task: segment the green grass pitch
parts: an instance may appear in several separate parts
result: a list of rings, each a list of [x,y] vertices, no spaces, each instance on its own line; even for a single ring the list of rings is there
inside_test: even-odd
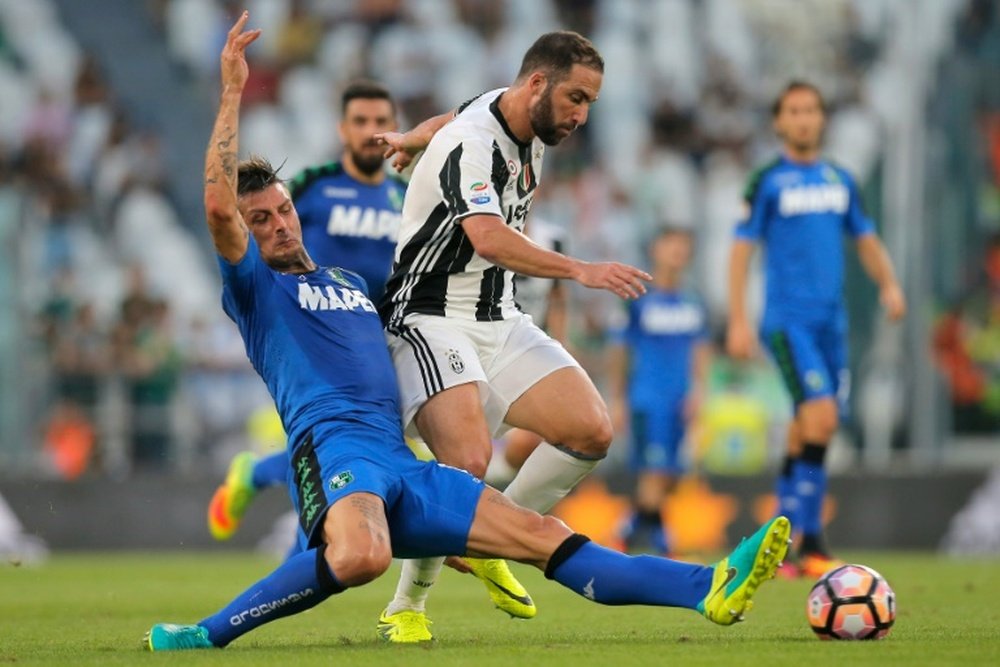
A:
[[[492,608],[478,580],[446,569],[429,605],[436,641],[428,646],[402,647],[383,645],[374,635],[375,620],[394,589],[398,565],[374,584],[339,595],[308,612],[269,624],[237,641],[225,650],[183,653],[145,654],[139,638],[154,621],[194,622],[223,605],[234,594],[273,568],[274,562],[256,555],[225,553],[59,554],[42,566],[0,566],[0,665],[310,665],[475,667],[685,665],[794,665],[801,667],[824,665],[994,665],[1000,644],[1000,560],[949,559],[930,555],[876,552],[847,554],[852,561],[865,563],[884,573],[897,593],[899,615],[888,639],[878,642],[822,642],[814,638],[803,613],[809,582],[775,580],[761,589],[746,623],[730,628],[716,627],[690,611],[644,607],[603,607],[579,598],[526,566],[514,566],[536,601],[540,614],[532,621],[514,621]]]

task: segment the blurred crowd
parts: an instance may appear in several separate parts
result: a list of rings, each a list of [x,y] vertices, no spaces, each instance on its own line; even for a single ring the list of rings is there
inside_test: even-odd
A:
[[[590,259],[614,258],[643,265],[645,242],[665,223],[693,228],[698,238],[696,286],[705,297],[716,329],[724,322],[727,242],[740,211],[742,187],[751,168],[778,148],[770,129],[769,103],[789,77],[804,76],[822,87],[830,106],[827,151],[866,183],[876,174],[896,92],[888,51],[900,9],[894,0],[307,0],[148,0],[146,19],[155,25],[180,80],[214,104],[219,50],[236,11],[248,5],[252,24],[265,30],[254,48],[242,122],[242,148],[282,162],[286,176],[336,154],[337,92],[348,80],[364,74],[384,82],[397,98],[404,128],[513,79],[525,49],[541,32],[565,26],[592,37],[608,62],[603,90],[588,125],[548,156],[544,184],[531,214],[571,231],[571,254]],[[98,62],[62,25],[56,0],[0,0],[0,239],[5,253],[0,272],[0,299],[6,312],[0,328],[0,388],[22,391],[28,411],[19,432],[7,414],[0,456],[71,479],[92,469],[123,474],[134,469],[184,468],[224,460],[246,442],[246,422],[268,403],[264,388],[251,372],[235,329],[222,317],[213,260],[197,220],[181,220],[170,180],[198,176],[166,173],[159,128],[137,124]],[[1000,406],[999,251],[985,262],[990,281],[970,277],[967,297],[948,310],[934,336],[935,351],[959,405],[972,400],[984,414],[957,415],[958,423],[996,429]],[[997,32],[997,4],[986,0],[939,0],[922,43],[929,64],[967,42],[974,29]],[[573,295],[571,337],[590,373],[602,384],[606,325],[613,299],[577,290]],[[26,463],[18,432],[44,443],[41,456]],[[1000,127],[995,116],[982,132],[992,140],[994,165],[1000,165]]]

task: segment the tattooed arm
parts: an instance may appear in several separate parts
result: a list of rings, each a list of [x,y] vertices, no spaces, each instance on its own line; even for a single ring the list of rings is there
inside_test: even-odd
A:
[[[204,202],[207,222],[217,253],[230,262],[236,263],[245,255],[248,244],[248,230],[237,207],[238,124],[241,96],[249,74],[249,68],[245,58],[245,48],[260,35],[260,30],[243,31],[249,13],[244,12],[230,31],[221,54],[221,75],[222,89],[220,106],[206,154]]]

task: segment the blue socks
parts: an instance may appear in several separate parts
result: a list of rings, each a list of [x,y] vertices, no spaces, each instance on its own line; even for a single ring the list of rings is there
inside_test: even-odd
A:
[[[799,529],[799,519],[798,515],[799,505],[799,500],[795,491],[795,486],[793,482],[793,470],[796,459],[787,454],[780,473],[776,481],[775,492],[778,503],[776,516],[786,516],[790,521],[795,531]]]
[[[251,586],[220,611],[197,624],[207,629],[210,641],[218,647],[225,646],[237,638],[265,623],[309,609],[346,588],[335,578],[324,558],[325,546],[315,549],[311,549],[291,557],[266,577]]]
[[[794,463],[792,473],[792,481],[799,504],[797,516],[798,524],[795,528],[801,532],[805,540],[811,537],[818,537],[822,531],[822,508],[827,486],[827,476],[824,465],[826,449],[825,445],[805,444],[801,455]]]
[[[709,591],[714,571],[712,566],[698,565],[651,556],[628,556],[598,545],[581,535],[573,535],[562,544],[551,557],[545,573],[547,577],[596,602],[608,605],[641,604],[695,609]]]
[[[281,451],[262,458],[255,462],[252,475],[252,483],[255,489],[259,490],[266,487],[286,484],[290,467],[290,461],[287,451]]]
[[[664,555],[669,553],[669,537],[663,526],[662,517],[659,511],[650,511],[636,510],[631,517],[624,532],[623,539],[627,551],[637,551],[651,550],[657,554]]]

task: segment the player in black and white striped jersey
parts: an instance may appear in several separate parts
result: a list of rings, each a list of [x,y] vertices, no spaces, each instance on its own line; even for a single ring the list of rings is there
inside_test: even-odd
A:
[[[549,444],[536,448],[505,492],[511,500],[544,514],[605,457],[613,435],[606,405],[586,373],[566,350],[525,316],[514,300],[514,274],[572,280],[631,299],[643,294],[647,273],[621,263],[589,263],[540,247],[521,233],[540,175],[545,146],[558,144],[587,120],[590,106],[597,99],[603,76],[603,59],[590,42],[576,33],[563,31],[542,35],[526,53],[518,76],[511,87],[490,91],[461,106],[448,124],[380,137],[407,162],[426,145],[426,151],[415,168],[405,200],[394,266],[380,310],[399,380],[404,425],[409,434],[419,434],[440,461],[483,477],[492,451],[491,438],[511,426],[538,433]],[[396,596],[380,620],[380,628],[394,633],[395,617],[425,620],[424,603],[429,585],[436,579],[441,562],[406,563]],[[495,604],[514,616],[531,617],[536,613],[532,602],[501,561],[471,561],[473,571],[488,585]]]

